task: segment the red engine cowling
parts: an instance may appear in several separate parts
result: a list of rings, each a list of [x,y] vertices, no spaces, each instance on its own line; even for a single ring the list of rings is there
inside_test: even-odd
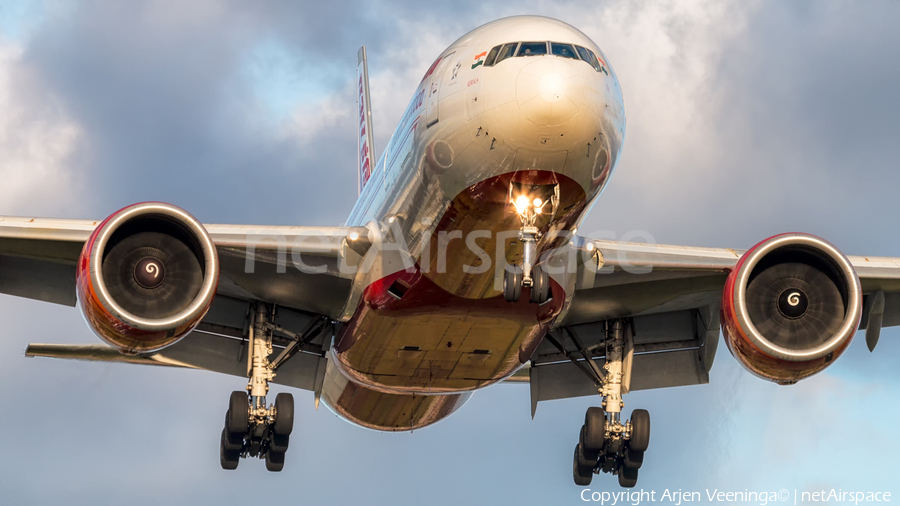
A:
[[[741,365],[757,376],[781,384],[791,384],[822,370],[842,354],[851,341],[859,325],[862,311],[862,295],[858,276],[850,261],[831,244],[815,236],[793,233],[780,235],[764,240],[745,253],[727,278],[721,307],[723,330],[728,348]]]
[[[208,311],[217,287],[219,265],[215,246],[204,227],[192,216],[179,208],[165,203],[151,202],[129,206],[115,213],[100,224],[85,243],[77,265],[77,296],[82,313],[92,329],[100,338],[123,353],[133,354],[152,352],[177,342],[197,325]]]

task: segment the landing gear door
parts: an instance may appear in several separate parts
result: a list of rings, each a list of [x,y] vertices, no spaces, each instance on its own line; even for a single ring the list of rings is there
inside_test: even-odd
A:
[[[433,74],[432,80],[427,91],[426,108],[426,127],[430,127],[439,121],[439,117],[438,111],[439,107],[440,93],[442,83],[455,54],[455,52],[443,57],[439,63]]]

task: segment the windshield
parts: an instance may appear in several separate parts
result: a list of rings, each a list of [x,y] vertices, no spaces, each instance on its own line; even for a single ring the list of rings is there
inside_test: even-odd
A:
[[[543,55],[547,54],[547,42],[523,42],[520,46],[518,51],[516,55],[517,57],[528,56],[532,56]]]
[[[552,54],[558,56],[574,59],[579,59],[579,57],[576,53],[574,46],[570,44],[551,42]]]

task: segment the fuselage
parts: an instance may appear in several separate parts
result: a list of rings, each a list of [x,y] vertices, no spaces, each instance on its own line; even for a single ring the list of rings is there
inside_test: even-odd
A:
[[[503,266],[521,263],[523,248],[517,236],[522,224],[513,202],[522,195],[546,203],[535,224],[542,234],[537,247],[538,257],[567,241],[564,234],[574,232],[609,179],[620,155],[625,125],[624,107],[619,83],[602,50],[580,31],[559,21],[543,17],[523,16],[498,20],[467,33],[441,53],[424,76],[391,139],[362,188],[347,225],[377,224],[387,239],[403,247],[384,252],[368,274],[355,312],[336,334],[322,397],[331,409],[354,423],[380,430],[411,430],[436,422],[456,410],[474,390],[503,380],[522,367],[571,298],[571,284],[561,275],[551,275],[552,299],[541,305],[529,303],[527,296],[515,303],[506,303],[501,292]]]

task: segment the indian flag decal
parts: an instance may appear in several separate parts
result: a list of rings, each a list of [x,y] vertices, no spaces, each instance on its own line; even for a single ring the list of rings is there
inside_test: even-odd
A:
[[[597,57],[598,61],[600,65],[600,70],[605,74],[609,77],[609,75],[605,67],[607,66],[607,65],[602,58]]]
[[[488,53],[486,51],[476,55],[474,58],[474,62],[471,67],[473,69],[483,64],[484,62],[485,57]]]

